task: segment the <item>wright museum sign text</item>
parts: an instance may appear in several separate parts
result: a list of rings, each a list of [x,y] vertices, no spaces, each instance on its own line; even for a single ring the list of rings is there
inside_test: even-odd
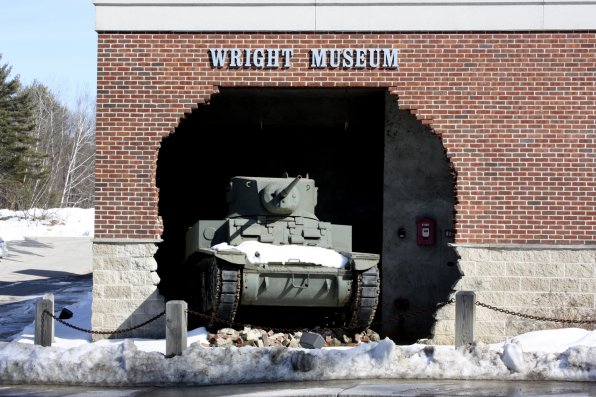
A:
[[[398,49],[384,48],[363,48],[359,49],[347,48],[319,48],[309,50],[309,64],[311,68],[319,69],[326,68],[373,68],[394,69],[398,67]],[[292,68],[293,48],[279,48],[271,49],[265,48],[251,49],[229,48],[208,49],[212,68]]]

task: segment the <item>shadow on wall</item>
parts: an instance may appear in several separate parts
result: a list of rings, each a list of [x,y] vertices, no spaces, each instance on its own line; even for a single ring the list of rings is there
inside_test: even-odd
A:
[[[108,321],[119,324],[116,328],[112,324],[103,325],[98,321],[94,320],[94,329],[98,327],[100,330],[111,331],[119,331],[119,333],[103,335],[96,334],[92,335],[93,341],[104,339],[143,338],[150,339],[161,339],[165,338],[165,333],[166,319],[165,314],[160,315],[165,308],[163,297],[158,291],[155,291],[142,302],[135,304],[135,310],[125,318],[121,317],[116,304],[109,313],[105,313],[104,307],[100,309],[95,306],[97,304],[94,300],[92,311],[94,315],[98,314],[108,317]],[[110,304],[105,302],[98,303],[102,305]],[[127,308],[123,307],[123,313],[126,313]]]
[[[432,329],[435,322],[433,309],[436,305],[449,299],[452,289],[461,276],[457,263],[458,257],[454,248],[449,245],[454,239],[456,193],[455,188],[456,176],[440,139],[429,127],[424,125],[406,110],[400,110],[395,97],[387,95],[385,114],[385,162],[383,248],[383,334],[401,342],[410,343],[419,339],[431,337]],[[429,241],[419,235],[428,222],[431,226],[430,234],[434,241]]]

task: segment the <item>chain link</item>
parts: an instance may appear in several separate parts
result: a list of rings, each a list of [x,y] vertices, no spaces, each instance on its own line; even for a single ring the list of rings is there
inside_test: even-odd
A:
[[[563,319],[526,314],[496,307],[479,301],[474,301],[475,305],[505,314],[532,320],[568,324],[596,324],[596,320],[590,319],[579,320]],[[57,317],[45,309],[42,315],[48,315],[57,321],[66,326],[81,332],[98,335],[105,335],[126,333],[137,329],[149,324],[165,315],[165,310],[145,322],[124,329],[104,331],[91,330],[73,325]],[[410,318],[425,314],[432,314],[445,306],[455,303],[455,298],[452,298],[447,301],[439,303],[435,306],[431,308],[421,308],[402,314],[395,318],[371,323],[371,325],[380,325],[391,322],[402,321],[406,318]],[[249,324],[244,324],[220,319],[214,316],[187,309],[187,313],[213,322],[217,322],[227,324],[231,327],[255,327]],[[289,333],[301,330],[306,330],[303,328],[277,328],[276,331],[283,333]],[[350,327],[342,327],[340,328],[327,328],[333,331],[346,331]]]
[[[559,319],[550,317],[546,317],[531,315],[504,309],[497,307],[477,301],[474,303],[477,305],[491,310],[509,315],[530,319],[540,321],[553,322],[557,323],[572,324],[596,324],[596,320],[579,320]]]
[[[53,314],[46,310],[43,313],[43,315],[48,315],[57,321],[66,326],[81,332],[92,334],[101,335],[119,334],[129,332],[135,330],[144,326],[152,322],[165,315],[165,311],[162,312],[148,320],[140,324],[124,329],[115,330],[111,331],[100,331],[87,329],[73,325],[57,317]]]

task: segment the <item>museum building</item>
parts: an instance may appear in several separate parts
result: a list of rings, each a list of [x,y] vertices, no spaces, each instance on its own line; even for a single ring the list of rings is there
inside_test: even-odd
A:
[[[380,253],[381,294],[373,329],[399,342],[429,339],[436,343],[453,343],[455,310],[448,302],[458,290],[474,291],[479,302],[509,311],[561,319],[593,319],[596,312],[596,16],[596,1],[505,0],[365,1],[94,0],[98,35],[96,183],[92,326],[95,331],[125,329],[160,314],[169,299],[181,299],[183,286],[194,284],[184,269],[185,233],[198,219],[223,219],[227,214],[225,185],[232,176],[309,175],[318,185],[317,216],[323,221],[353,226],[353,251]],[[491,343],[519,333],[562,325],[519,317],[477,306],[475,339]],[[161,318],[126,335],[162,338],[165,320]],[[423,228],[431,240],[420,240]]]

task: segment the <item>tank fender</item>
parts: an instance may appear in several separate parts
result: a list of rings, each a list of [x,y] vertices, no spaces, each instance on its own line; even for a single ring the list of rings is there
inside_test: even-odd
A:
[[[352,268],[357,271],[364,271],[369,269],[377,265],[381,257],[377,254],[366,253],[348,252],[342,252],[340,253],[348,258],[348,262]]]
[[[206,254],[216,257],[230,263],[242,266],[244,266],[248,263],[248,259],[244,253],[236,250],[220,250],[216,251],[212,249],[200,249],[199,251]]]

